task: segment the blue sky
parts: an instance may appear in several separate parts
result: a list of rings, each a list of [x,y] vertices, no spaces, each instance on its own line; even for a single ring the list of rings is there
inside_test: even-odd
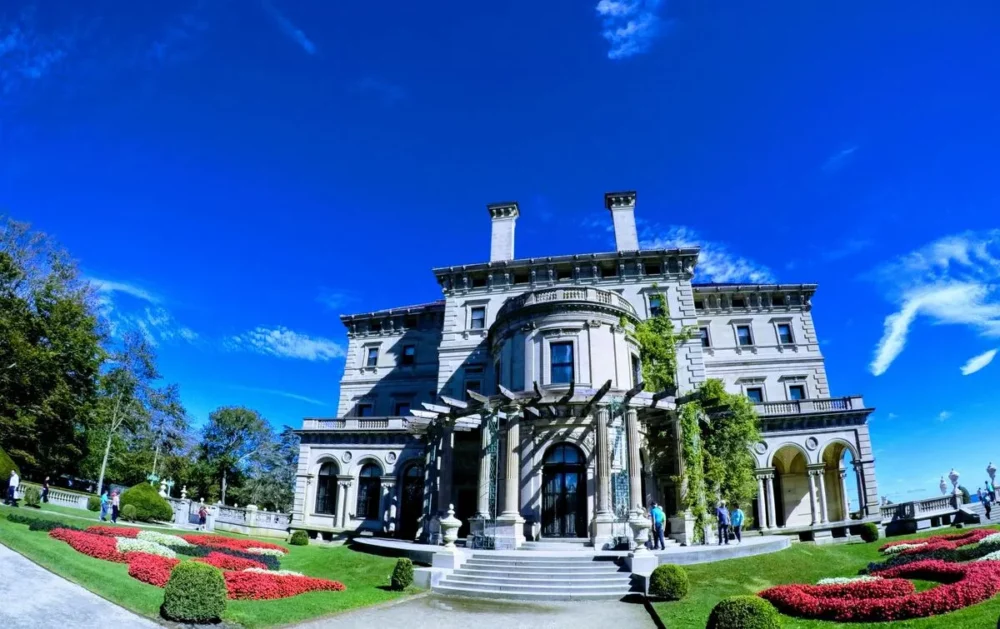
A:
[[[861,393],[877,410],[871,422],[881,492],[898,499],[935,493],[936,480],[955,466],[969,484],[983,483],[987,462],[996,459],[1000,360],[989,363],[1000,342],[999,108],[996,3],[879,2],[781,3],[622,0],[483,3],[320,3],[301,0],[161,2],[9,0],[0,7],[0,208],[58,237],[102,290],[105,307],[118,326],[143,325],[157,344],[165,377],[178,383],[195,422],[222,404],[250,404],[277,425],[334,413],[346,339],[337,315],[439,298],[431,267],[483,261],[489,250],[488,202],[515,199],[521,203],[516,249],[518,257],[609,250],[611,221],[601,202],[605,191],[636,188],[644,244],[700,243],[704,248],[700,280],[819,282],[814,313],[834,395]]]

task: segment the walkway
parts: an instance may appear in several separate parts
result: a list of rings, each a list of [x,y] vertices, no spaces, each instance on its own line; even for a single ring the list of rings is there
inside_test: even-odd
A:
[[[463,628],[488,629],[606,629],[613,628],[644,629],[656,627],[642,604],[612,601],[552,603],[504,603],[458,598],[445,598],[434,595],[429,595],[388,606],[357,611],[296,625],[295,629],[370,629],[374,627],[405,627],[409,629],[440,629]]]
[[[71,627],[75,629],[106,629],[110,627],[145,628],[158,629],[158,625],[103,599],[95,594],[48,571],[0,544],[0,627],[7,629],[48,629],[58,627]]]

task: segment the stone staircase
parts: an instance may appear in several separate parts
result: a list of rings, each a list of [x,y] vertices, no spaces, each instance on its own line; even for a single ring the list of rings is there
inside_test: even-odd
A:
[[[527,553],[507,554],[486,552],[477,553],[432,588],[434,592],[445,595],[506,600],[535,601],[567,600],[620,599],[630,594],[631,576],[616,557],[597,557],[591,554],[580,555],[574,554],[539,553],[535,555]]]

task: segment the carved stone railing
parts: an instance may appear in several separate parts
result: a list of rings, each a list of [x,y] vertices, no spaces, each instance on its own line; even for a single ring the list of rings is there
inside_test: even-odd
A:
[[[957,511],[958,507],[953,496],[947,495],[921,500],[883,506],[880,510],[884,521],[917,519],[923,516]]]
[[[48,498],[49,503],[76,509],[86,510],[89,497],[89,495],[75,492],[66,491],[50,487]],[[36,487],[40,494],[42,490],[41,486],[31,483],[25,483],[23,482],[19,484],[16,496],[19,500],[23,500],[24,493],[28,486]]]
[[[589,302],[612,306],[636,316],[636,311],[630,302],[615,292],[589,287],[574,287],[570,288],[555,288],[531,291],[509,299],[502,305],[497,314],[497,319],[501,319],[521,308],[537,304],[562,301]]]
[[[287,514],[263,511],[252,506],[245,508],[230,507],[222,505],[215,505],[215,525],[232,525],[241,527],[269,529],[282,531],[287,530],[291,522],[291,516]]]
[[[755,405],[758,415],[763,416],[808,414],[813,413],[823,413],[841,411],[862,410],[865,408],[862,396],[849,396],[851,397],[792,400],[759,403]]]
[[[377,417],[352,417],[332,419],[303,419],[303,430],[396,430],[405,431],[407,426],[407,418],[396,416],[381,416]]]

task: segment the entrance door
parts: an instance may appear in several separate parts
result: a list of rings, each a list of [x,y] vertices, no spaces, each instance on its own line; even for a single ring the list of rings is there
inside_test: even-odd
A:
[[[420,520],[423,514],[423,493],[424,485],[423,468],[418,465],[411,465],[406,469],[403,479],[398,527],[398,537],[402,539],[411,540],[415,538],[420,525]]]
[[[574,446],[567,444],[560,444],[550,448],[546,453],[543,468],[542,535],[546,537],[586,537],[586,469],[582,453]]]

